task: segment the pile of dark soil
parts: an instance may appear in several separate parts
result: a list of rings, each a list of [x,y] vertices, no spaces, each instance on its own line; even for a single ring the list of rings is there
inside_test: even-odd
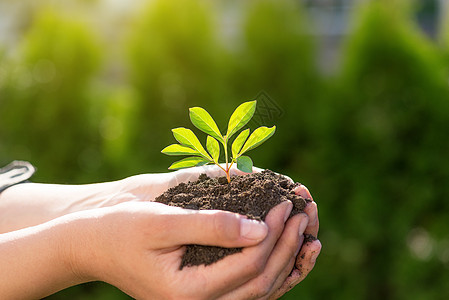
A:
[[[257,220],[264,220],[271,208],[284,201],[290,200],[294,205],[290,216],[292,216],[303,211],[308,201],[294,193],[294,189],[300,183],[293,183],[284,177],[269,170],[262,171],[264,172],[231,177],[231,183],[227,182],[226,177],[210,178],[203,173],[196,182],[182,183],[169,189],[164,193],[156,198],[155,201],[169,205],[198,210],[209,209],[225,210],[241,214]],[[240,252],[242,248],[226,248],[210,246],[196,245],[188,245],[180,266],[181,270],[184,266],[209,265],[233,253]]]

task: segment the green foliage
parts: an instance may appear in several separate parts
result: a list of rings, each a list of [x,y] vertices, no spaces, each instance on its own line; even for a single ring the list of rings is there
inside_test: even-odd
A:
[[[230,106],[238,107],[237,99],[253,99],[262,89],[281,110],[281,114],[262,121],[269,127],[275,122],[279,132],[260,150],[250,155],[259,166],[284,173],[308,186],[318,204],[321,228],[319,237],[324,247],[315,268],[302,283],[282,299],[448,299],[449,239],[447,224],[449,217],[449,162],[448,158],[449,98],[448,84],[449,56],[447,16],[442,18],[439,45],[424,36],[414,22],[412,1],[400,0],[360,1],[360,7],[353,12],[355,20],[339,56],[343,58],[334,74],[321,75],[315,62],[324,67],[328,63],[318,55],[308,28],[315,24],[294,0],[225,1],[184,0],[155,0],[147,3],[125,18],[110,20],[112,14],[102,15],[99,7],[85,3],[79,11],[79,1],[65,9],[62,3],[42,10],[42,2],[34,2],[30,13],[21,14],[16,46],[0,45],[0,87],[0,165],[15,159],[30,159],[39,169],[33,180],[40,182],[95,182],[119,178],[139,173],[164,171],[172,158],[159,155],[161,146],[171,144],[167,133],[175,123],[188,128],[187,108],[195,106],[206,107],[215,118],[214,125],[208,113],[198,107],[190,110],[191,121],[208,135],[207,141],[202,139],[204,154],[217,162],[227,155],[220,148],[229,132],[219,132],[218,128],[232,127],[223,112]],[[242,170],[252,164],[241,150],[249,146],[250,135],[264,111],[263,102],[258,99],[257,108],[250,122],[235,131],[226,143],[230,154]],[[124,293],[105,284],[91,283],[63,291],[47,299],[130,299]],[[193,148],[179,144],[164,148],[166,154],[194,156],[198,163],[209,162]]]
[[[37,12],[30,29],[26,33],[13,65],[7,72],[8,81],[6,84],[7,96],[0,104],[0,136],[6,145],[2,156],[9,160],[20,158],[33,161],[41,171],[40,175],[46,176],[52,174],[60,180],[72,179],[84,171],[78,163],[79,155],[88,149],[98,149],[96,135],[89,118],[90,96],[90,82],[99,65],[99,49],[95,39],[83,23],[61,15],[50,9],[42,9]]]
[[[139,163],[129,163],[133,173],[139,170],[143,172],[147,171],[147,165],[158,171],[165,170],[169,160],[160,157],[160,152],[157,145],[170,143],[170,137],[164,133],[168,131],[175,122],[182,125],[187,125],[186,110],[195,105],[204,105],[210,102],[217,103],[221,95],[225,59],[223,50],[219,41],[215,25],[215,10],[207,1],[195,0],[168,1],[157,0],[146,3],[137,15],[129,30],[128,42],[125,47],[128,55],[127,65],[131,85],[138,95],[136,107],[138,107],[133,119],[134,135],[127,141],[129,149],[147,149],[143,151],[136,151]],[[116,161],[117,166],[123,165],[121,161]],[[144,128],[151,128],[151,130],[141,130]]]
[[[215,122],[207,111],[200,107],[194,107],[189,109],[191,122],[199,129],[212,136],[222,142],[224,142],[224,139],[219,130],[218,127]]]
[[[236,100],[243,97],[251,99],[261,90],[265,91],[279,108],[276,112],[271,115],[264,108],[264,104],[259,101],[259,113],[252,119],[269,126],[275,124],[279,130],[272,142],[264,146],[264,150],[253,154],[253,158],[266,168],[287,170],[293,161],[297,158],[302,162],[301,169],[305,168],[309,160],[303,159],[310,139],[315,139],[316,128],[311,126],[321,111],[317,101],[323,90],[321,80],[318,75],[316,63],[318,61],[310,32],[314,20],[308,18],[297,0],[259,0],[257,1],[246,1],[242,11],[243,17],[239,36],[242,40],[236,52],[236,64],[232,74]],[[289,145],[283,147],[278,145]]]
[[[248,136],[250,132],[250,129],[246,129],[241,132],[234,141],[233,140],[231,151],[232,149],[232,156],[237,158],[238,154],[242,148],[243,145],[247,139]]]
[[[256,101],[249,101],[251,102],[246,102],[242,104],[238,107],[237,108],[231,116],[229,122],[226,137],[228,139],[234,134],[239,131],[242,127],[246,125],[253,116],[256,108]]]
[[[252,172],[253,163],[250,157],[246,156],[240,156],[236,159],[237,163],[237,168],[242,171],[245,172],[249,173]]]
[[[304,292],[312,299],[446,299],[449,295],[449,289],[439,282],[448,280],[447,263],[441,256],[449,236],[437,228],[447,221],[449,208],[447,200],[449,190],[440,186],[449,179],[449,162],[447,158],[449,118],[449,89],[441,57],[434,44],[422,35],[410,19],[385,1],[373,1],[356,12],[357,20],[344,48],[344,59],[339,78],[330,84],[327,98],[320,100],[326,119],[317,119],[317,124],[318,147],[310,149],[308,156],[316,165],[313,182],[321,182],[313,191],[318,202],[321,220],[326,220],[326,228],[321,233],[324,246],[320,262],[309,280],[318,280],[320,285]],[[336,292],[338,286],[344,286],[343,291]]]
[[[252,172],[253,162],[249,157],[241,155],[248,151],[255,148],[264,142],[274,134],[275,130],[275,126],[270,128],[264,127],[259,127],[247,139],[250,129],[243,130],[234,141],[231,148],[232,152],[232,158],[228,162],[228,145],[232,136],[248,123],[254,114],[256,107],[256,100],[246,102],[238,106],[233,113],[230,118],[227,130],[227,134],[223,136],[215,122],[208,112],[202,108],[198,107],[190,108],[190,119],[195,126],[202,131],[208,134],[207,138],[206,147],[209,153],[207,153],[196,136],[190,129],[182,128],[176,128],[172,130],[174,137],[181,144],[174,144],[166,147],[161,152],[168,155],[195,155],[181,160],[172,164],[168,169],[178,169],[204,165],[209,163],[213,163],[220,167],[225,172],[228,182],[230,182],[230,176],[229,172],[232,165],[237,162],[237,168],[248,173]],[[219,161],[220,148],[217,139],[222,143],[224,150],[226,168],[221,167]]]
[[[212,160],[211,159],[209,155],[205,150],[196,136],[190,129],[182,128],[176,128],[172,130],[172,131],[175,138],[180,144],[191,148],[196,151],[194,152],[199,155],[205,157],[203,158]]]

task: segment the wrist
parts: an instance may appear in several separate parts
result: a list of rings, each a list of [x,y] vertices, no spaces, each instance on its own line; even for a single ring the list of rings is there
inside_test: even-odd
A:
[[[60,236],[60,244],[59,253],[61,261],[74,284],[79,284],[87,282],[101,280],[100,263],[102,258],[99,254],[100,243],[98,241],[100,237],[98,222],[100,209],[73,213],[60,218],[62,224],[57,232]]]
[[[73,266],[77,264],[76,256],[70,254],[71,241],[74,237],[71,222],[65,218],[59,218],[52,221],[35,226],[7,233],[0,235],[0,264],[2,267],[0,270],[0,293],[3,298],[10,298],[39,299],[66,288],[87,281],[74,272]]]

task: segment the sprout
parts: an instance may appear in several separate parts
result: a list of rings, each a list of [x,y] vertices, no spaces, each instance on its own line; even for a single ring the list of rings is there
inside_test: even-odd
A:
[[[206,151],[194,133],[189,129],[181,127],[172,129],[173,135],[180,144],[173,144],[166,147],[161,152],[168,155],[188,155],[188,157],[173,163],[168,169],[178,169],[204,165],[212,163],[217,165],[225,172],[228,182],[230,182],[230,169],[235,162],[239,170],[248,173],[252,172],[253,163],[250,157],[242,155],[246,152],[255,148],[264,142],[274,134],[276,127],[274,126],[270,128],[263,126],[256,129],[250,135],[250,129],[246,129],[240,132],[237,137],[233,140],[231,147],[231,152],[232,156],[229,160],[228,146],[231,138],[249,122],[253,116],[256,108],[256,100],[243,103],[237,107],[231,116],[229,121],[226,135],[222,135],[216,123],[207,111],[200,107],[194,107],[189,109],[191,122],[199,129],[207,134]],[[222,167],[219,162],[220,150],[219,142],[223,145],[225,160],[225,167]]]

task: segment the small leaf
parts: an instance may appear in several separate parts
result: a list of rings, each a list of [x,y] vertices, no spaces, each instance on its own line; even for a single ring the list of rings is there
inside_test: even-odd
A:
[[[161,152],[167,155],[196,155],[200,155],[200,153],[194,149],[190,148],[190,147],[178,144],[173,144],[164,148]]]
[[[250,130],[251,129],[246,129],[241,132],[234,141],[232,145],[232,156],[233,158],[237,158],[238,154],[247,138],[249,134]]]
[[[204,165],[212,161],[210,161],[204,158],[200,157],[188,157],[181,160],[175,162],[168,168],[171,169],[178,169],[187,168],[191,167]]]
[[[223,137],[218,127],[213,119],[207,111],[200,107],[194,107],[189,109],[190,113],[190,117],[191,121],[197,128],[210,135],[218,140],[223,142]]]
[[[252,161],[250,157],[246,156],[241,156],[237,158],[237,168],[242,171],[246,173],[252,173],[253,162]]]
[[[236,109],[231,116],[229,121],[226,138],[228,139],[239,130],[244,126],[247,124],[254,114],[256,107],[256,100],[252,101],[246,102],[237,107]]]
[[[207,149],[214,161],[218,163],[220,151],[219,145],[218,141],[214,138],[210,136],[207,136],[207,144],[206,142]]]
[[[179,128],[172,129],[172,131],[176,140],[181,144],[187,146],[196,150],[201,155],[206,158],[210,160],[212,160],[212,159],[209,155],[204,149],[200,142],[196,136],[190,129],[186,129],[186,128],[181,127]]]
[[[276,127],[277,126],[274,126],[270,128],[263,126],[258,128],[257,128],[250,136],[246,142],[243,146],[239,154],[241,155],[242,154],[258,146],[264,142],[274,134]]]

